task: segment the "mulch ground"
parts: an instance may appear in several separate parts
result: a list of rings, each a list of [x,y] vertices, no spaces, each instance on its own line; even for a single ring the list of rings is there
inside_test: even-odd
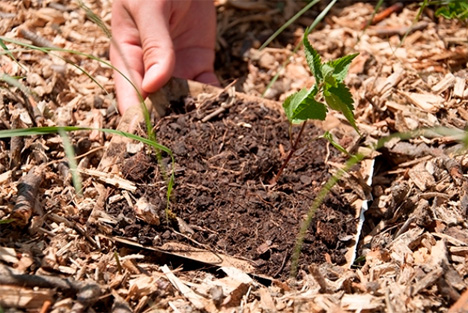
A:
[[[175,164],[165,154],[159,162],[152,149],[133,142],[122,142],[117,150],[112,143],[120,137],[98,132],[73,132],[69,134],[83,182],[83,195],[75,193],[61,137],[53,135],[0,139],[0,307],[6,312],[198,312],[275,312],[455,312],[466,307],[468,236],[466,218],[468,203],[467,158],[458,139],[468,120],[467,89],[468,33],[465,23],[435,17],[433,7],[426,8],[417,20],[419,5],[410,3],[395,6],[393,13],[363,30],[374,11],[373,3],[345,2],[332,9],[323,22],[310,34],[310,41],[325,61],[359,51],[346,82],[354,95],[357,126],[364,135],[360,140],[341,115],[333,112],[324,122],[309,124],[301,145],[276,185],[269,183],[288,154],[297,126],[291,132],[281,110],[281,101],[294,91],[313,83],[302,51],[291,53],[306,28],[326,5],[321,3],[298,19],[264,50],[258,51],[260,44],[306,4],[298,1],[215,1],[218,12],[217,71],[225,90],[210,89],[172,102],[166,117],[153,119],[158,140],[174,152]],[[4,53],[0,56],[1,78],[0,101],[0,130],[38,126],[73,125],[117,129],[122,119],[116,111],[111,68],[84,56],[58,51],[53,55],[6,43],[14,58]],[[79,4],[50,1],[13,1],[0,3],[0,35],[36,45],[81,51],[107,60],[110,40]],[[414,133],[411,139],[392,139],[351,171],[334,187],[316,213],[306,236],[297,275],[289,278],[294,247],[300,225],[323,184],[343,167],[347,158],[319,136],[327,129],[345,149],[364,152],[381,138],[397,132],[408,132],[440,126],[450,127],[453,131]],[[160,165],[175,168],[175,183],[168,214],[165,200],[167,187]],[[110,1],[84,1],[109,27]],[[251,96],[261,96],[277,72],[278,78],[265,94],[266,101]],[[96,80],[92,81],[72,64],[77,64]],[[8,77],[19,78],[22,88],[12,83]],[[232,86],[251,97],[247,98],[233,92]]]

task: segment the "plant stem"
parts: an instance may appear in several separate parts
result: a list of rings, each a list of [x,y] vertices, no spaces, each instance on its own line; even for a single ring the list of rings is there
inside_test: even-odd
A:
[[[296,151],[304,130],[307,123],[307,120],[302,123],[302,124],[301,128],[291,149],[288,155],[277,174],[276,175],[269,183],[273,185],[277,183],[283,172],[293,155],[295,151]]]

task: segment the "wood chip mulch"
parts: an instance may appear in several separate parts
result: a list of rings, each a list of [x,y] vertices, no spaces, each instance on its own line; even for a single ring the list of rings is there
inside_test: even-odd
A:
[[[0,311],[9,312],[349,312],[466,312],[468,307],[468,226],[466,220],[468,204],[468,159],[459,140],[468,123],[468,30],[466,23],[435,17],[433,7],[426,8],[418,18],[418,3],[397,4],[368,27],[364,27],[373,15],[374,3],[344,1],[332,11],[308,38],[325,61],[359,51],[346,82],[352,90],[358,127],[366,135],[360,142],[346,124],[343,116],[334,113],[319,126],[329,131],[345,148],[366,147],[391,134],[444,126],[454,130],[449,132],[423,132],[405,140],[394,137],[362,164],[373,170],[351,172],[331,192],[348,195],[348,201],[355,204],[364,198],[362,228],[353,265],[344,267],[329,262],[311,264],[294,279],[271,279],[247,275],[244,267],[221,267],[217,273],[200,269],[185,271],[173,266],[170,255],[161,254],[157,247],[146,247],[107,236],[115,225],[104,209],[118,197],[129,197],[136,186],[116,173],[104,173],[97,168],[113,136],[99,132],[73,132],[69,134],[83,182],[82,197],[75,192],[63,144],[64,137],[52,135],[0,139]],[[85,56],[64,51],[44,52],[5,42],[9,50],[0,55],[0,129],[27,128],[37,126],[74,125],[116,129],[120,118],[115,109],[116,102],[111,67]],[[265,95],[267,99],[281,101],[293,92],[313,83],[303,52],[291,53],[305,30],[321,11],[315,7],[295,22],[266,49],[258,51],[260,44],[306,4],[300,1],[251,1],[215,0],[218,12],[217,71],[224,86],[234,82],[237,90],[260,97],[277,72],[279,77]],[[111,0],[83,1],[84,5],[102,19],[104,25],[96,25],[86,8],[75,1],[0,1],[0,36],[43,47],[56,47],[79,51],[107,61],[110,40],[105,30],[110,27]],[[336,172],[343,164],[329,164]],[[120,255],[122,249],[133,252]],[[153,254],[153,262],[145,257]]]

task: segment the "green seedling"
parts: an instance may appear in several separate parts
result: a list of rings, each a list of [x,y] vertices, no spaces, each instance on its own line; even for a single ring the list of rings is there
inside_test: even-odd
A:
[[[422,13],[426,7],[431,6],[438,6],[435,12],[435,16],[439,17],[443,17],[447,19],[456,19],[462,21],[466,21],[468,18],[468,2],[465,0],[437,0],[435,1],[425,0],[420,4],[420,8],[416,17],[417,20],[419,20]]]
[[[116,261],[118,271],[122,274],[123,272],[123,268],[120,261],[120,257],[118,253],[116,252],[118,251],[114,251],[114,257]]]
[[[267,86],[265,90],[262,95],[263,98],[267,92],[273,85],[277,80],[284,69],[291,61],[301,46],[303,42],[298,42],[294,48],[290,56],[282,63],[277,72]],[[261,46],[259,50],[261,50],[264,48],[285,29],[290,24],[307,10],[317,3],[319,1],[311,1],[304,9],[299,12],[289,20],[276,32]],[[338,0],[332,0],[327,6],[317,17],[314,21],[309,27],[309,32],[313,30],[324,18],[328,13],[337,1]]]
[[[465,0],[448,0],[444,1],[432,1],[440,4],[441,5],[435,12],[435,16],[441,16],[447,19],[457,19],[461,21],[466,21],[468,18],[468,2]]]
[[[291,124],[302,124],[300,131],[293,143],[290,152],[282,166],[271,182],[273,184],[277,183],[285,167],[298,147],[299,142],[308,120],[325,120],[329,108],[341,112],[354,129],[359,133],[353,114],[354,109],[352,96],[348,88],[344,83],[344,80],[347,75],[351,62],[358,54],[347,55],[341,58],[323,63],[320,56],[317,51],[313,48],[308,39],[309,29],[306,29],[303,39],[307,63],[310,69],[315,78],[315,85],[308,89],[304,88],[288,97],[283,104],[283,108],[286,115]],[[325,134],[324,138],[330,138]]]

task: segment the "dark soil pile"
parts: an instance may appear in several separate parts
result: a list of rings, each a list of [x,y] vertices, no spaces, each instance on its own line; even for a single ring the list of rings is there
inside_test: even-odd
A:
[[[269,108],[258,103],[243,103],[238,100],[223,112],[204,123],[204,118],[219,107],[226,96],[221,95],[218,99],[209,101],[195,109],[194,101],[187,101],[183,104],[174,104],[173,113],[156,123],[159,142],[167,146],[174,152],[176,160],[176,178],[171,207],[176,216],[185,221],[194,232],[189,235],[191,244],[197,243],[208,249],[251,261],[260,273],[275,277],[288,275],[290,268],[290,259],[300,225],[319,188],[329,177],[325,160],[331,153],[326,141],[317,137],[323,132],[311,125],[306,128],[301,145],[290,162],[278,183],[272,187],[268,182],[277,172],[290,149],[290,129],[294,139],[299,127],[289,128],[288,122],[278,110]],[[344,255],[350,235],[355,233],[355,211],[335,196],[329,196],[324,205],[319,209],[306,237],[301,265],[305,266],[313,262],[329,261],[340,264],[345,263]],[[139,183],[140,196],[144,196],[150,203],[158,204],[163,219],[165,192],[162,188],[161,177],[155,157],[149,157],[144,151],[126,159],[122,170],[125,177]],[[134,214],[131,208],[123,208],[123,215],[127,216],[127,226],[115,230],[116,234],[139,238],[141,243],[150,244],[156,237],[159,244],[169,241],[188,241],[176,226],[176,232],[165,226],[151,227],[128,217]],[[116,212],[122,212],[122,207],[116,207]]]

